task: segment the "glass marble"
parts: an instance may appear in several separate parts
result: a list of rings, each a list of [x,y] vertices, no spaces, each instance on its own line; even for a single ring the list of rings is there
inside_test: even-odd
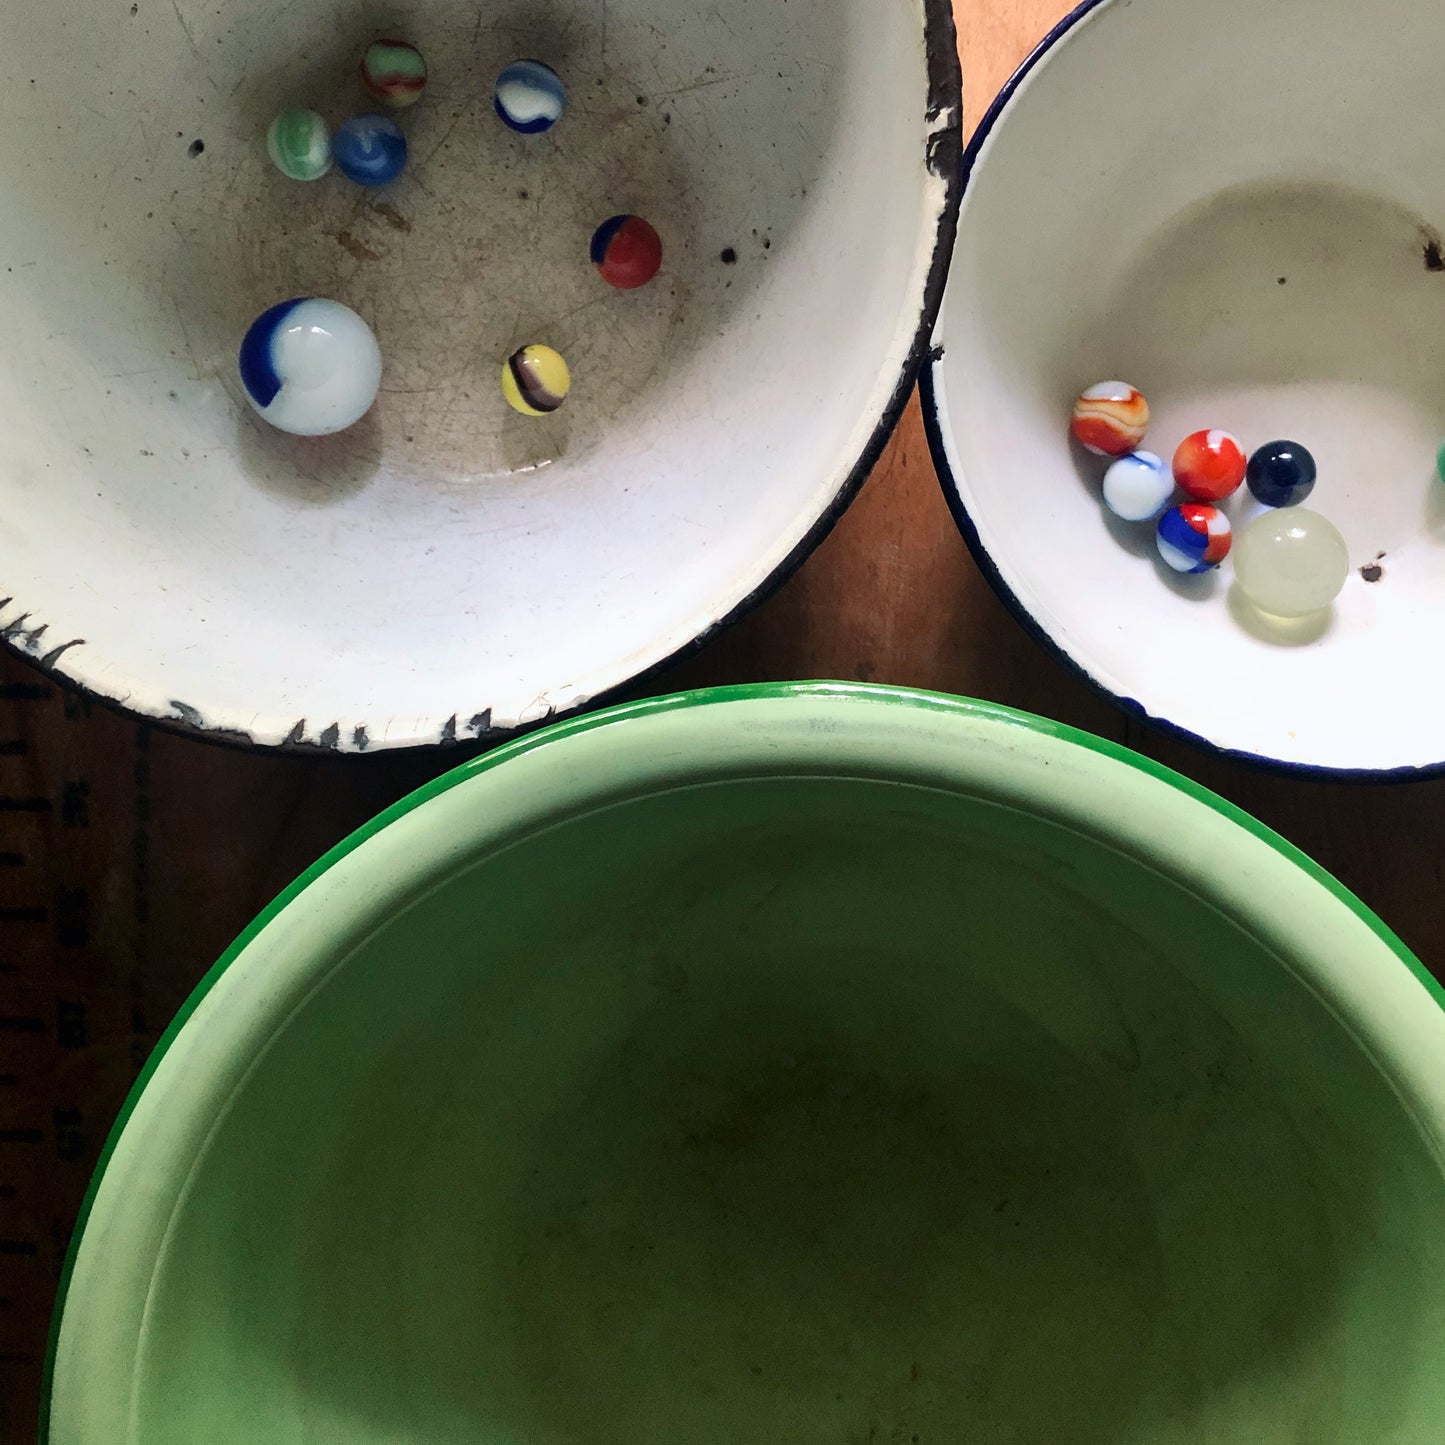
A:
[[[1125,521],[1142,522],[1155,519],[1168,503],[1174,492],[1174,483],[1170,468],[1155,454],[1141,450],[1113,462],[1106,472],[1103,481],[1103,500],[1110,511]]]
[[[362,417],[374,402],[381,381],[382,357],[372,330],[356,312],[334,300],[298,297],[269,308],[251,325],[240,347],[239,371],[248,399],[260,416],[280,430],[300,436],[321,436],[344,430]]]
[[[1216,502],[1234,493],[1246,479],[1247,459],[1241,443],[1230,433],[1216,429],[1198,431],[1185,438],[1176,451],[1173,460],[1174,477],[1179,488],[1194,501]]]
[[[419,100],[427,82],[428,70],[426,60],[415,46],[405,41],[389,39],[375,42],[367,48],[360,65],[360,75],[364,88],[373,99],[391,109],[405,109]]]
[[[539,61],[523,59],[509,64],[499,74],[495,85],[494,103],[497,114],[511,129],[524,134],[537,134],[550,130],[562,116],[566,102],[566,89],[560,77],[552,68]]]
[[[407,141],[399,125],[391,118],[377,114],[362,114],[345,121],[336,131],[332,144],[336,166],[352,181],[365,186],[380,186],[394,181],[405,168],[408,152]]]
[[[1079,443],[1096,455],[1118,457],[1134,452],[1143,440],[1149,423],[1149,407],[1142,393],[1130,384],[1118,381],[1105,381],[1089,387],[1077,398],[1072,415],[1072,430]]]
[[[1224,513],[1210,504],[1188,503],[1168,509],[1159,520],[1156,535],[1156,544],[1161,557],[1174,571],[1185,574],[1200,574],[1215,569],[1231,551],[1232,527]]]
[[[655,228],[643,218],[625,214],[612,217],[597,228],[591,243],[590,256],[603,280],[617,289],[630,290],[644,286],[656,276],[662,264],[662,241]]]
[[[1242,531],[1235,553],[1235,578],[1242,592],[1261,612],[1285,619],[1307,617],[1328,607],[1342,591],[1350,570],[1347,546],[1338,529],[1325,517],[1303,506],[1263,513]]]
[[[282,174],[293,180],[310,182],[325,176],[332,168],[333,154],[329,130],[323,117],[313,110],[297,109],[283,112],[272,121],[267,134],[267,149],[272,162]]]
[[[1298,443],[1286,440],[1276,440],[1261,446],[1249,459],[1246,476],[1249,492],[1262,504],[1276,508],[1294,506],[1304,501],[1313,490],[1317,475],[1316,463],[1310,452]]]
[[[556,411],[567,398],[571,387],[570,371],[564,358],[552,348],[538,343],[519,348],[502,366],[502,387],[505,398],[511,407],[523,415],[544,416]]]

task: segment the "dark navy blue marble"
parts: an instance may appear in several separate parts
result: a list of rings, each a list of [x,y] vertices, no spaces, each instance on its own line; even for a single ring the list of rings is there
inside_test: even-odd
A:
[[[1251,494],[1264,505],[1277,508],[1296,505],[1304,501],[1313,490],[1317,475],[1316,463],[1310,452],[1299,444],[1285,440],[1277,440],[1260,447],[1248,461],[1246,481]]]

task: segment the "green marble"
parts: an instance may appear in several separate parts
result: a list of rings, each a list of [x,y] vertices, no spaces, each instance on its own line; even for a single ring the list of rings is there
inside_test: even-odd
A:
[[[313,181],[325,176],[332,167],[332,151],[329,130],[322,116],[311,110],[289,110],[278,115],[269,128],[266,142],[270,158],[279,170],[290,179],[301,181]]]
[[[372,97],[390,108],[399,109],[409,107],[419,99],[427,82],[428,70],[426,60],[415,46],[403,41],[383,40],[369,46],[361,62],[360,73],[364,87]]]
[[[1437,469],[1442,480],[1445,480],[1445,443],[1442,444],[1437,455]]]

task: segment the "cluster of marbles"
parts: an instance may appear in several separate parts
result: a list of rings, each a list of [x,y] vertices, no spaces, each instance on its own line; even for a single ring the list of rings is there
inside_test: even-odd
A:
[[[1261,612],[1284,619],[1304,618],[1328,608],[1343,588],[1349,572],[1348,550],[1337,528],[1320,514],[1302,507],[1318,480],[1315,460],[1306,448],[1289,440],[1271,441],[1249,455],[1236,435],[1217,429],[1200,430],[1183,439],[1168,465],[1155,453],[1140,449],[1149,425],[1149,405],[1141,392],[1127,383],[1112,381],[1089,386],[1075,401],[1072,434],[1089,452],[1111,460],[1102,480],[1103,503],[1115,516],[1130,523],[1153,523],[1159,557],[1173,570],[1186,575],[1210,572],[1233,553],[1235,579],[1243,595]],[[1221,506],[1244,487],[1267,511],[1253,519],[1235,540],[1231,522]],[[1442,448],[1441,471],[1445,478],[1445,452]],[[1173,504],[1177,492],[1188,500]]]
[[[322,179],[334,166],[357,185],[376,186],[393,182],[405,169],[408,154],[405,134],[395,120],[384,114],[366,113],[351,116],[332,133],[323,116],[311,109],[285,110],[273,120],[267,134],[267,149],[274,166],[290,179],[307,183]],[[390,110],[404,110],[419,101],[427,82],[428,70],[425,58],[415,46],[400,40],[381,40],[368,47],[359,65],[360,80],[368,95]]]
[[[269,308],[250,327],[240,349],[240,372],[245,391],[256,411],[276,428],[300,435],[326,435],[354,424],[372,405],[380,385],[381,359],[374,333],[357,313],[337,302],[303,297]],[[323,117],[313,110],[289,110],[276,117],[267,134],[269,158],[284,175],[298,181],[318,181],[334,167],[364,187],[386,185],[400,176],[407,163],[407,139],[398,122],[389,115],[367,113],[350,117],[332,132]],[[525,137],[545,134],[564,116],[567,88],[557,72],[541,61],[525,59],[508,64],[496,78],[492,93],[495,113],[509,129]],[[657,230],[641,216],[620,213],[599,224],[592,237],[589,258],[604,282],[626,292],[647,285],[661,269],[664,248]],[[535,343],[518,348],[501,366],[501,394],[516,413],[532,417],[551,415],[565,402],[572,385],[567,361],[552,347]],[[422,52],[406,41],[387,39],[369,46],[358,70],[368,96],[390,110],[403,111],[421,99],[429,74]]]

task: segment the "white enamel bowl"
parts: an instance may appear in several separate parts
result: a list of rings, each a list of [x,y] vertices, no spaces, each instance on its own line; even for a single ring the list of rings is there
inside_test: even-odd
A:
[[[665,0],[599,0],[567,6],[416,0],[403,17],[345,0],[279,6],[259,0],[58,0],[16,8],[0,102],[0,297],[8,338],[0,368],[0,635],[61,678],[151,717],[256,743],[381,748],[499,732],[584,705],[687,648],[764,592],[803,557],[852,496],[902,407],[932,325],[952,233],[960,80],[947,0],[732,0],[694,7]],[[245,327],[267,305],[297,295],[332,296],[372,322],[386,362],[378,406],[344,436],[302,441],[269,430],[242,400],[235,358]],[[355,73],[364,45],[397,25],[428,55],[432,78],[420,104],[403,114],[412,164],[393,187],[363,191],[336,173],[311,186],[285,180],[266,159],[266,127],[283,107],[312,106],[332,122],[372,109]],[[546,137],[514,136],[492,112],[494,76],[520,55],[547,59],[569,84],[569,111]],[[648,216],[664,238],[664,272],[644,292],[613,292],[589,264],[588,243],[599,222],[626,210]],[[502,359],[538,340],[568,356],[575,389],[557,416],[540,422],[510,412],[499,389]]]
[[[1445,761],[1445,672],[1437,663],[1445,608],[1445,487],[1435,475],[1435,453],[1445,433],[1445,98],[1437,59],[1445,48],[1445,8],[1400,0],[1358,6],[1342,0],[1102,0],[1065,21],[1003,94],[970,147],[953,269],[936,339],[942,350],[925,376],[925,409],[945,490],[980,562],[1022,621],[1082,674],[1131,709],[1223,752],[1328,774],[1415,776]],[[1309,505],[1339,525],[1351,552],[1351,575],[1333,610],[1298,625],[1270,623],[1239,597],[1230,570],[1187,581],[1160,568],[1148,529],[1107,524],[1099,503],[1100,466],[1068,442],[1071,399],[1086,384],[1119,376],[1145,391],[1154,415],[1145,447],[1167,458],[1187,433],[1210,426],[1236,432],[1248,448],[1289,437],[1314,451],[1321,475]]]

